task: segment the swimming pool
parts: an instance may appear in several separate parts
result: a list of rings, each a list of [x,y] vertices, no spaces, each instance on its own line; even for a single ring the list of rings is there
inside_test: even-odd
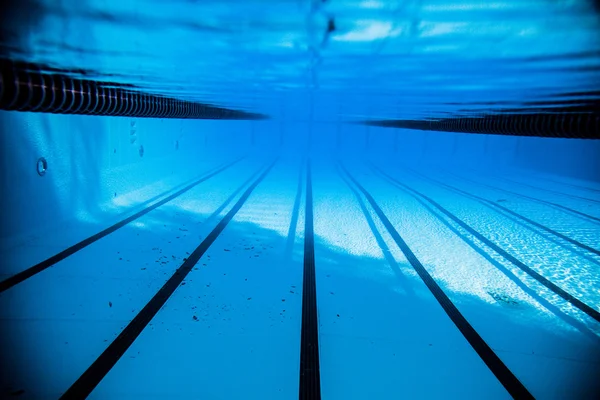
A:
[[[0,39],[0,116],[2,135],[0,314],[2,345],[1,395],[8,398],[185,399],[591,398],[600,394],[600,128],[598,107],[600,52],[597,36],[600,17],[592,1],[499,1],[495,2],[314,0],[199,2],[30,0],[5,7]]]

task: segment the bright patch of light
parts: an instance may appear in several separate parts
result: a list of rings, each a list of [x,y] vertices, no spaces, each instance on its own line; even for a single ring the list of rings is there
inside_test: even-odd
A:
[[[529,27],[531,28],[527,28],[520,30],[517,34],[517,36],[522,37],[533,36],[540,35],[540,30],[534,27]]]
[[[220,205],[215,205],[206,201],[205,199],[196,199],[194,200],[189,200],[181,201],[176,205],[170,205],[169,204],[170,208],[175,208],[184,212],[199,215],[209,215]]]
[[[495,3],[485,2],[474,2],[476,3],[464,4],[466,3],[452,4],[448,4],[428,5],[423,7],[423,11],[461,11],[484,10],[494,10],[514,8],[518,6],[513,3],[499,2]],[[522,2],[521,5],[527,5],[526,2]]]
[[[459,31],[469,25],[463,22],[456,23],[452,22],[443,22],[441,23],[427,24],[423,24],[422,29],[420,36],[423,37],[428,37],[439,36],[452,33]]]
[[[297,36],[293,35],[286,35],[274,43],[273,42],[273,47],[279,48],[294,49],[301,49],[303,46],[302,42]],[[264,46],[267,47],[269,46]]]
[[[133,227],[143,229],[147,227],[147,224],[146,224],[139,220],[137,220],[129,224]]]
[[[79,221],[84,222],[91,224],[96,224],[102,222],[91,213],[81,208],[77,208],[74,210],[74,214],[75,218]]]
[[[315,219],[315,239],[327,243],[331,249],[343,254],[365,257],[372,259],[383,259],[383,254],[371,234],[365,234],[365,230],[368,226],[360,210],[354,202],[352,197],[341,197],[334,192],[329,194],[330,201],[325,201],[326,197],[314,205],[318,213],[319,217]],[[328,223],[325,221],[336,221]],[[344,210],[343,214],[339,210]]]
[[[283,193],[279,192],[275,189],[267,194],[256,193],[254,198],[255,202],[246,205],[235,215],[235,221],[252,223],[277,234],[281,236],[286,237],[288,233],[290,222],[292,218],[292,204],[289,200],[293,193]],[[259,196],[263,196],[262,200]]]
[[[340,35],[336,35],[332,38],[337,41],[358,42],[372,41],[397,36],[403,31],[399,28],[394,28],[392,22],[370,21],[357,21],[358,28],[354,30]]]
[[[382,9],[386,6],[383,2],[374,0],[368,0],[360,3],[359,6],[360,8],[375,9]]]
[[[294,48],[295,46],[293,42],[292,41],[288,41],[284,40],[277,43],[277,47],[290,48]]]
[[[430,46],[421,47],[420,52],[425,53],[442,53],[446,52],[449,53],[453,53],[459,50],[461,46],[455,45],[434,45]]]

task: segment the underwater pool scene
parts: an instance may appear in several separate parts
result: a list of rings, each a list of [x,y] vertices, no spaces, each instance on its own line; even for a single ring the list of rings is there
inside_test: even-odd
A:
[[[600,2],[593,0],[1,0],[0,17],[0,399],[162,399],[243,400],[500,399],[600,399]]]

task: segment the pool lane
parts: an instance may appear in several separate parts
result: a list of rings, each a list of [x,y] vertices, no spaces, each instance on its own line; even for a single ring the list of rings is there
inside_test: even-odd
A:
[[[167,177],[130,193],[124,196],[134,200],[131,205],[123,207],[103,205],[99,207],[113,208],[114,215],[107,213],[97,222],[98,217],[91,217],[90,221],[74,220],[52,227],[51,232],[38,232],[36,235],[11,246],[5,243],[6,247],[0,253],[4,261],[0,276],[0,292],[6,290],[36,274],[52,266],[92,243],[134,221],[152,210],[165,204],[206,180],[213,178],[226,169],[232,167],[243,159],[239,157],[223,163],[210,162],[206,160],[199,160],[195,178],[182,182],[181,178]],[[114,202],[117,203],[125,200],[115,198]]]
[[[586,397],[598,389],[595,378],[600,370],[600,325],[520,272],[435,208],[399,189],[363,163],[345,163],[352,179],[331,160],[312,160],[311,165],[314,236],[316,307],[320,395],[325,399],[404,398],[511,398],[509,393],[420,278],[353,179],[364,187],[429,275],[504,365],[537,398]],[[240,209],[158,311],[92,390],[90,398],[209,398],[288,399],[302,397],[302,348],[305,245],[307,171],[305,161],[299,157],[278,162],[246,199]],[[9,351],[4,359],[12,369],[2,375],[3,386],[22,393],[21,398],[59,398],[106,350],[165,283],[216,226],[268,164],[247,160],[194,188],[0,295],[2,334]],[[474,201],[389,167],[384,171],[420,189],[465,219],[475,212],[478,219],[492,223],[497,232],[511,232],[513,221]],[[522,254],[536,254],[535,245]]]
[[[591,220],[584,220],[572,214],[568,214],[539,202],[534,202],[525,198],[519,198],[513,195],[504,196],[501,191],[495,190],[485,186],[466,185],[464,181],[460,181],[450,175],[444,174],[433,177],[431,172],[424,172],[402,166],[400,170],[424,179],[436,186],[442,187],[452,191],[458,192],[468,197],[474,198],[491,208],[513,217],[523,226],[547,236],[554,236],[554,239],[561,239],[570,243],[563,243],[582,254],[600,256],[600,250],[596,249],[600,231],[600,224],[596,223]],[[600,265],[600,258],[596,258],[595,262]],[[574,249],[568,244],[576,246],[580,249]]]
[[[382,208],[416,255],[477,331],[536,398],[585,397],[599,389],[595,377],[600,369],[600,327],[598,323],[548,291],[545,287],[521,273],[487,247],[424,200],[420,201],[405,191],[399,189],[373,170],[366,166],[354,168],[357,177],[380,203]],[[454,211],[461,210],[463,216],[472,213],[475,218],[488,218],[488,211],[475,207],[455,193],[429,190],[427,194]],[[426,182],[402,175],[391,169],[384,169],[403,182],[425,192]],[[507,222],[495,221],[482,226],[493,227],[494,233],[506,229]],[[531,255],[536,254],[536,248],[530,248]]]
[[[587,201],[560,196],[555,193],[540,192],[530,187],[524,187],[496,177],[485,174],[478,174],[477,171],[469,170],[448,170],[441,173],[436,173],[440,176],[449,175],[454,179],[472,184],[476,187],[484,187],[511,196],[515,196],[521,199],[525,199],[539,204],[543,204],[560,211],[577,216],[583,219],[596,224],[600,222],[600,211],[598,205],[594,202]],[[524,170],[523,175],[528,173]]]
[[[303,206],[295,207],[301,159],[287,164],[279,162],[255,190],[229,224],[197,264],[198,270],[193,270],[157,315],[91,395],[91,399],[145,397],[151,398],[274,399],[298,398],[299,379],[303,251]],[[287,243],[293,231],[292,244]]]
[[[218,180],[208,180],[165,205],[154,210],[132,223],[118,230],[0,295],[0,314],[3,344],[8,349],[2,361],[11,368],[2,375],[3,385],[23,390],[32,398],[58,398],[106,348],[167,280],[184,259],[213,228],[239,195],[239,189],[247,186],[249,180],[265,163],[249,161],[223,173]]]
[[[534,279],[546,287],[549,296],[557,296],[561,297],[596,321],[600,323],[600,314],[598,310],[600,303],[600,294],[596,289],[600,283],[600,277],[597,273],[598,269],[598,256],[592,253],[586,255],[581,252],[563,245],[553,238],[547,236],[534,229],[528,229],[512,216],[502,213],[486,204],[414,176],[402,175],[401,181],[380,170],[376,170],[402,190],[406,190],[423,199],[463,229],[470,235],[483,242],[497,254],[517,268],[515,272],[529,279]]]
[[[320,328],[321,379],[323,398],[363,399],[368,398],[511,398],[505,390],[461,334],[394,244],[385,229],[362,200],[362,204],[338,172],[333,162],[315,164],[313,175],[315,218],[315,246]]]

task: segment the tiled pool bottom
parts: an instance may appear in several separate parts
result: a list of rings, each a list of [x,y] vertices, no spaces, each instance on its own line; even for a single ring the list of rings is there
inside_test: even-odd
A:
[[[298,399],[300,381],[306,258],[305,229],[311,221],[314,229],[314,265],[320,392],[323,399],[448,398],[509,398],[519,392],[510,376],[536,399],[593,398],[599,393],[600,359],[600,206],[600,185],[526,173],[494,177],[467,170],[420,170],[375,160],[338,163],[334,160],[311,160],[309,180],[306,160],[279,159],[269,171],[270,160],[243,159],[237,163],[205,166],[207,177],[181,193],[185,185],[161,196],[147,195],[152,201],[109,221],[64,226],[59,230],[27,241],[3,246],[2,255],[5,264],[0,293],[4,363],[12,368],[2,372],[2,394],[34,399],[54,399],[87,387],[92,399]],[[105,230],[129,217],[127,223]]]

